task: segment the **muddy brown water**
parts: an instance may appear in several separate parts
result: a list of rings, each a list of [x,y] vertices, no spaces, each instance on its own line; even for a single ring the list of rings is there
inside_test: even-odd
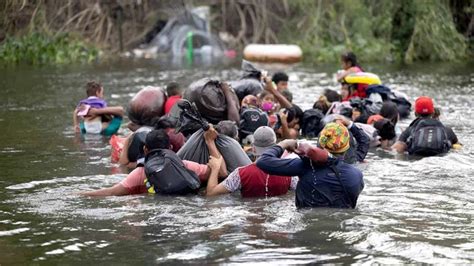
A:
[[[120,264],[193,263],[199,264],[256,263],[264,264],[325,263],[474,263],[474,146],[473,133],[474,73],[472,64],[455,64],[399,66],[367,65],[368,70],[379,74],[385,83],[408,94],[412,101],[421,94],[434,97],[442,110],[442,121],[453,128],[464,146],[461,150],[442,156],[418,160],[380,150],[370,150],[366,163],[362,165],[366,185],[355,210],[319,209],[297,210],[294,205],[294,192],[282,197],[265,199],[241,199],[238,194],[207,199],[201,196],[183,197],[156,197],[145,195],[93,199],[76,196],[75,192],[110,186],[124,178],[127,171],[110,162],[110,146],[107,138],[90,136],[76,138],[71,125],[71,112],[78,100],[84,96],[84,84],[89,79],[101,80],[105,87],[105,95],[109,105],[125,105],[138,90],[147,85],[163,86],[174,79],[185,85],[200,77],[215,76],[225,80],[235,79],[240,75],[237,64],[232,63],[210,66],[179,67],[165,62],[119,61],[112,64],[35,68],[27,66],[3,69],[0,74],[0,124],[2,131],[0,142],[0,264],[78,264],[84,262]],[[338,66],[297,65],[287,70],[290,75],[290,88],[294,94],[294,102],[308,109],[324,88],[336,88],[332,76]],[[404,126],[408,124],[407,120],[400,123]],[[119,133],[126,134],[125,127]]]

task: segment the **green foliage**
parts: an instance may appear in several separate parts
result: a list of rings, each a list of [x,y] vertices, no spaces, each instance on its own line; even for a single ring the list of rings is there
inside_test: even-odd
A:
[[[279,36],[283,41],[300,44],[305,54],[305,58],[310,61],[324,62],[338,60],[341,53],[348,50],[355,52],[362,61],[375,61],[396,60],[410,63],[415,60],[440,60],[447,61],[465,58],[467,54],[467,39],[456,30],[452,15],[447,2],[442,0],[402,0],[398,1],[386,0],[344,0],[324,1],[302,0],[300,1],[289,1],[292,12],[292,19],[287,20],[285,27]]]
[[[33,33],[19,38],[7,38],[0,47],[0,62],[8,64],[13,64],[24,63],[37,65],[38,64],[63,64],[81,62],[90,62],[97,59],[99,53],[98,49],[91,47],[67,34],[62,34],[54,37],[50,37],[43,34]]]
[[[466,56],[467,43],[464,37],[457,31],[453,22],[452,16],[447,5],[441,1],[437,0],[422,0],[413,2],[415,6],[415,20],[413,33],[404,57],[405,62],[410,63],[414,60],[432,60],[452,61]]]

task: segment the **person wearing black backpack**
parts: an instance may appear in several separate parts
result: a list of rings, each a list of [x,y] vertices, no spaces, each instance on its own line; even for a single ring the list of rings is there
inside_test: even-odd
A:
[[[444,125],[438,120],[433,118],[434,110],[433,100],[429,97],[425,96],[420,96],[415,102],[415,114],[417,117],[409,126],[405,131],[403,131],[398,140],[391,148],[400,153],[408,152],[410,155],[425,156],[433,156],[447,153],[451,147],[451,143],[448,137],[447,131]]]
[[[169,138],[165,130],[161,129],[157,130],[152,130],[146,137],[144,150],[147,157],[144,164],[136,168],[123,180],[111,187],[78,193],[84,196],[118,196],[140,194],[151,192],[175,195],[187,194],[189,192],[194,192],[195,186],[208,179],[211,174],[216,174],[220,177],[227,177],[227,172],[225,162],[220,162],[221,155],[217,149],[214,142],[217,137],[217,132],[211,127],[204,135],[211,157],[209,165],[207,165],[179,159],[171,150]],[[159,172],[167,171],[169,175],[169,168],[174,168],[179,170],[172,170],[174,178],[178,180],[171,180],[173,185],[160,188],[156,185],[166,183],[170,180],[160,180],[163,177]],[[158,161],[164,157],[171,158],[163,160],[165,163],[160,166]],[[171,164],[173,167],[166,167],[165,164]],[[149,182],[150,186],[148,188],[145,181]],[[177,172],[185,174],[177,176]],[[150,189],[153,184],[153,191]],[[220,166],[215,169],[216,165]],[[214,162],[219,160],[219,163]],[[168,176],[164,175],[165,179]]]

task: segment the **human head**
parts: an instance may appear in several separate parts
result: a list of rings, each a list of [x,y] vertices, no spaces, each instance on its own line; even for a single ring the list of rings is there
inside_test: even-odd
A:
[[[287,100],[291,103],[293,99],[293,95],[289,90],[285,89],[286,90],[282,90],[281,93]]]
[[[358,65],[356,56],[354,53],[350,52],[345,52],[347,53],[342,54],[340,59],[341,59],[342,68],[345,70],[350,69],[348,68],[354,67]]]
[[[152,150],[157,149],[170,149],[170,141],[168,135],[164,129],[156,129],[151,131],[146,135],[145,142],[145,153],[147,153]]]
[[[222,120],[224,121],[220,121],[215,127],[216,131],[220,133],[221,134],[228,136],[234,139],[239,140],[238,128],[235,122],[234,121],[226,120]]]
[[[320,96],[318,100],[314,103],[313,108],[314,109],[318,109],[324,114],[326,114],[329,109],[331,105],[331,104],[328,100],[326,96],[322,95],[323,96]]]
[[[276,84],[277,88],[277,90],[282,91],[287,89],[288,87],[288,82],[289,78],[287,74],[283,72],[276,72],[272,77],[272,81]]]
[[[325,149],[329,152],[333,154],[340,155],[344,154],[350,147],[350,136],[349,132],[345,126],[339,123],[331,122],[326,125],[320,133],[319,142],[320,147]]]
[[[396,137],[395,128],[394,124],[388,119],[384,118],[377,121],[373,123],[374,128],[378,130],[378,135],[380,136],[381,140],[391,140],[395,138]]]
[[[383,117],[389,119],[395,126],[398,122],[399,118],[399,114],[397,106],[394,102],[386,101],[388,102],[384,102],[380,111],[380,115]]]
[[[325,89],[324,92],[323,96],[325,96],[327,100],[331,103],[334,102],[338,102],[342,100],[341,95],[336,91],[329,89]]]
[[[259,98],[261,102],[266,102],[270,101],[274,102],[275,100],[274,95],[271,93],[267,91],[263,91],[259,94]]]
[[[181,95],[183,90],[182,89],[177,82],[171,82],[166,86],[166,90],[168,97],[177,95]]]
[[[345,99],[352,95],[356,89],[356,84],[351,84],[344,82],[342,82],[341,85],[341,95],[342,99]]]
[[[299,126],[299,123],[303,120],[303,116],[304,112],[303,111],[299,106],[295,105],[292,106],[292,107],[288,109],[288,127],[291,128],[295,128],[298,123]],[[290,120],[290,115],[292,116]]]
[[[424,96],[420,96],[415,102],[415,114],[418,116],[426,117],[431,116],[434,112],[434,106],[433,101],[430,97]]]
[[[101,84],[95,81],[89,81],[86,85],[86,92],[88,97],[95,96],[101,98],[103,98],[103,88]]]
[[[262,91],[259,95],[260,102],[260,106],[263,111],[268,112],[272,110],[274,106],[275,102],[275,100],[274,95],[267,91]]]
[[[259,105],[259,99],[255,96],[251,94],[246,96],[242,99],[241,105],[242,107],[246,106],[247,107],[251,106],[258,107]]]
[[[252,145],[254,149],[257,156],[259,156],[263,154],[268,148],[276,144],[276,139],[277,141],[276,135],[273,129],[267,126],[264,126],[260,127],[255,131],[253,135],[253,140],[254,138]]]

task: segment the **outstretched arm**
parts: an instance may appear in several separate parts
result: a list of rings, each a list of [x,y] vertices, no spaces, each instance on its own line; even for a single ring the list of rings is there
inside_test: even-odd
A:
[[[282,107],[287,108],[291,108],[292,106],[292,105],[273,85],[272,81],[269,77],[265,76],[264,75],[265,89],[266,90],[273,94],[274,96],[278,101]]]
[[[224,161],[222,157],[219,157],[219,158],[211,156],[208,165],[211,170],[206,189],[206,196],[210,196],[217,195],[225,193],[225,191],[221,191],[222,189],[222,185],[220,185],[220,189],[216,188],[218,187],[218,176],[219,170],[223,161]]]
[[[362,129],[356,126],[352,122],[347,126],[357,142],[356,156],[358,161],[361,162],[364,160],[368,152],[369,148],[370,141],[368,137],[362,130]]]
[[[358,72],[356,71],[358,70],[354,67],[352,67],[347,70],[340,72],[342,73],[337,74],[337,79],[340,83],[347,75],[354,73]]]
[[[113,115],[123,117],[125,113],[123,107],[119,106],[115,106],[111,107],[107,107],[99,109],[93,108],[90,109],[88,113],[88,115]]]
[[[351,133],[357,142],[357,147],[355,152],[357,161],[362,162],[365,158],[368,152],[369,148],[370,141],[368,137],[363,131],[362,129],[356,126],[355,126],[353,122],[347,118],[341,115],[337,115],[335,121],[347,127],[347,128]]]
[[[222,157],[222,156],[217,148],[215,144],[215,139],[217,138],[218,134],[216,130],[214,129],[212,125],[210,125],[210,127],[204,134],[205,141],[209,151],[210,156],[214,156],[212,157],[218,158]],[[223,160],[220,167],[219,172],[219,177],[225,177],[228,175],[226,166],[225,161],[226,160]]]
[[[228,120],[234,121],[238,126],[240,122],[239,105],[238,100],[232,92],[231,88],[230,87],[228,83],[223,82],[221,88],[223,92],[226,99],[227,107],[227,116]]]
[[[79,195],[86,196],[121,196],[130,194],[128,190],[122,184],[118,183],[113,186],[108,188],[104,188],[92,191],[88,191],[79,193]]]
[[[298,176],[302,174],[304,168],[304,164],[303,160],[299,158],[291,159],[284,159],[280,158],[283,153],[285,149],[292,151],[296,148],[296,140],[285,140],[274,146],[266,150],[256,162],[257,167],[269,174],[275,175],[288,176]],[[287,144],[291,141],[294,141],[293,147],[291,147]]]
[[[403,131],[399,137],[399,139],[391,146],[392,150],[394,150],[399,153],[404,153],[408,148],[407,142],[411,132],[411,128],[409,127]]]

